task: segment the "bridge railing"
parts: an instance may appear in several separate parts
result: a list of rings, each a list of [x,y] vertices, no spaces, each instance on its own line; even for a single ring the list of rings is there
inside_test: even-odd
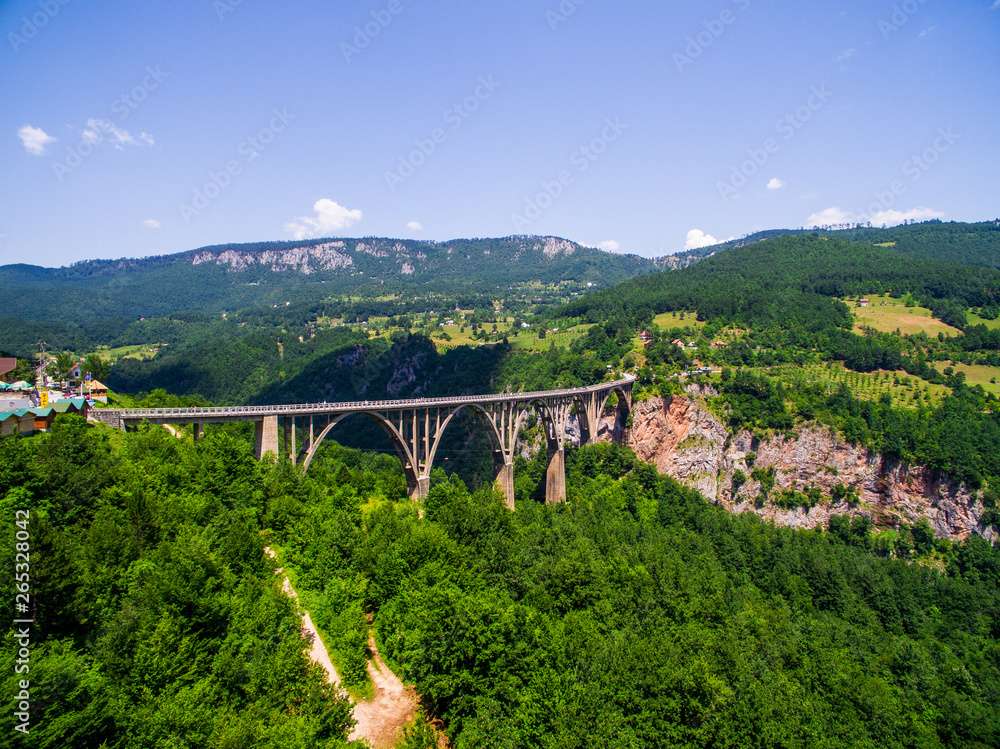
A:
[[[553,390],[457,396],[443,396],[426,398],[292,404],[157,408],[117,409],[101,409],[93,411],[93,415],[104,420],[123,418],[133,419],[178,417],[193,418],[200,416],[211,417],[227,416],[236,417],[247,415],[268,415],[322,413],[342,411],[367,410],[371,411],[419,408],[436,405],[460,405],[468,403],[498,402],[520,402],[548,398],[583,395],[630,385],[634,382],[635,377],[628,376],[622,379],[578,388],[566,388]]]

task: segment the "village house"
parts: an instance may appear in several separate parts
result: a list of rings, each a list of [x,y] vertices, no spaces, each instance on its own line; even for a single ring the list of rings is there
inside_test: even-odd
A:
[[[93,379],[84,383],[83,390],[86,397],[92,401],[98,401],[106,404],[108,401],[108,387],[96,379]]]
[[[85,416],[89,408],[87,401],[83,398],[74,398],[58,401],[47,407],[32,407],[7,410],[0,412],[0,436],[27,435],[39,431],[47,431],[56,417],[61,414],[68,413],[79,413]]]

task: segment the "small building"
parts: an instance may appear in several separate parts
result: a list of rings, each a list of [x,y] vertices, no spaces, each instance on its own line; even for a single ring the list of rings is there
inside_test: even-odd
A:
[[[93,378],[92,380],[85,382],[83,388],[85,396],[92,401],[98,401],[104,403],[108,403],[108,389],[103,383]]]
[[[35,406],[0,412],[0,435],[6,436],[13,435],[28,435],[38,431],[47,431],[56,417],[64,413],[79,413],[85,416],[89,408],[87,401],[83,398],[73,398],[58,401],[47,407],[39,407]]]
[[[0,436],[11,436],[19,433],[19,417],[11,411],[0,412]]]
[[[13,357],[0,357],[0,378],[15,370],[17,365],[17,359]]]
[[[871,301],[867,298],[861,298],[858,303],[859,307],[868,307]]]
[[[686,347],[684,341],[680,339],[675,339],[670,343],[676,347],[681,348],[683,348],[682,349]]]
[[[4,394],[0,399],[0,408],[4,411],[15,411],[21,409],[25,409],[33,407],[34,403],[31,398],[24,397],[19,394],[15,396]]]
[[[643,330],[639,332],[638,337],[640,341],[644,347],[648,347],[653,341],[653,336],[651,332],[647,330]]]

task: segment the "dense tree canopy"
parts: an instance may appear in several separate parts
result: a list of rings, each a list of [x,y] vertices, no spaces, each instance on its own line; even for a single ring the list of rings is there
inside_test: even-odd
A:
[[[359,661],[358,615],[373,611],[383,650],[415,684],[429,710],[442,718],[455,747],[840,746],[992,746],[1000,739],[995,703],[1000,695],[1000,673],[995,657],[1000,607],[998,554],[979,538],[957,548],[945,572],[875,557],[856,542],[869,528],[839,525],[829,534],[774,528],[751,516],[730,516],[616,448],[595,445],[573,454],[568,471],[570,502],[564,507],[547,507],[526,499],[544,471],[541,464],[519,466],[519,508],[510,514],[489,491],[470,494],[461,483],[439,478],[428,497],[423,521],[399,496],[391,465],[342,452],[324,469],[338,471],[332,501],[287,503],[273,521],[291,564],[332,611],[357,612],[335,624],[344,661]]]
[[[261,520],[268,502],[281,503],[272,477],[276,469],[254,462],[247,440],[216,431],[195,449],[158,428],[112,437],[72,415],[57,419],[51,433],[27,439],[0,439],[0,496],[4,519],[2,555],[5,569],[14,570],[14,510],[30,511],[31,597],[34,619],[29,679],[33,711],[29,746],[50,749],[113,747],[133,749],[264,747],[341,747],[350,721],[349,706],[326,685],[319,669],[305,661],[297,617],[264,556]],[[14,647],[4,647],[2,657],[8,738],[19,676],[14,671]],[[7,611],[13,610],[13,590],[7,587]]]

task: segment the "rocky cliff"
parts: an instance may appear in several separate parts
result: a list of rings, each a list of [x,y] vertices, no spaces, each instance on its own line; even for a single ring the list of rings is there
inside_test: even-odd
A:
[[[779,524],[807,528],[826,525],[833,514],[867,515],[877,527],[887,528],[927,519],[938,535],[959,540],[975,532],[995,540],[995,529],[979,525],[984,508],[978,496],[964,487],[921,466],[908,466],[844,441],[828,428],[813,425],[803,427],[795,433],[758,439],[746,431],[732,433],[705,405],[700,392],[692,389],[687,397],[657,398],[635,403],[627,442],[639,457],[733,512],[752,512]],[[823,497],[812,507],[781,508],[773,499],[784,490],[818,493]],[[852,488],[856,495],[834,501],[830,495]],[[773,472],[774,483],[768,492],[752,474],[764,481]]]

